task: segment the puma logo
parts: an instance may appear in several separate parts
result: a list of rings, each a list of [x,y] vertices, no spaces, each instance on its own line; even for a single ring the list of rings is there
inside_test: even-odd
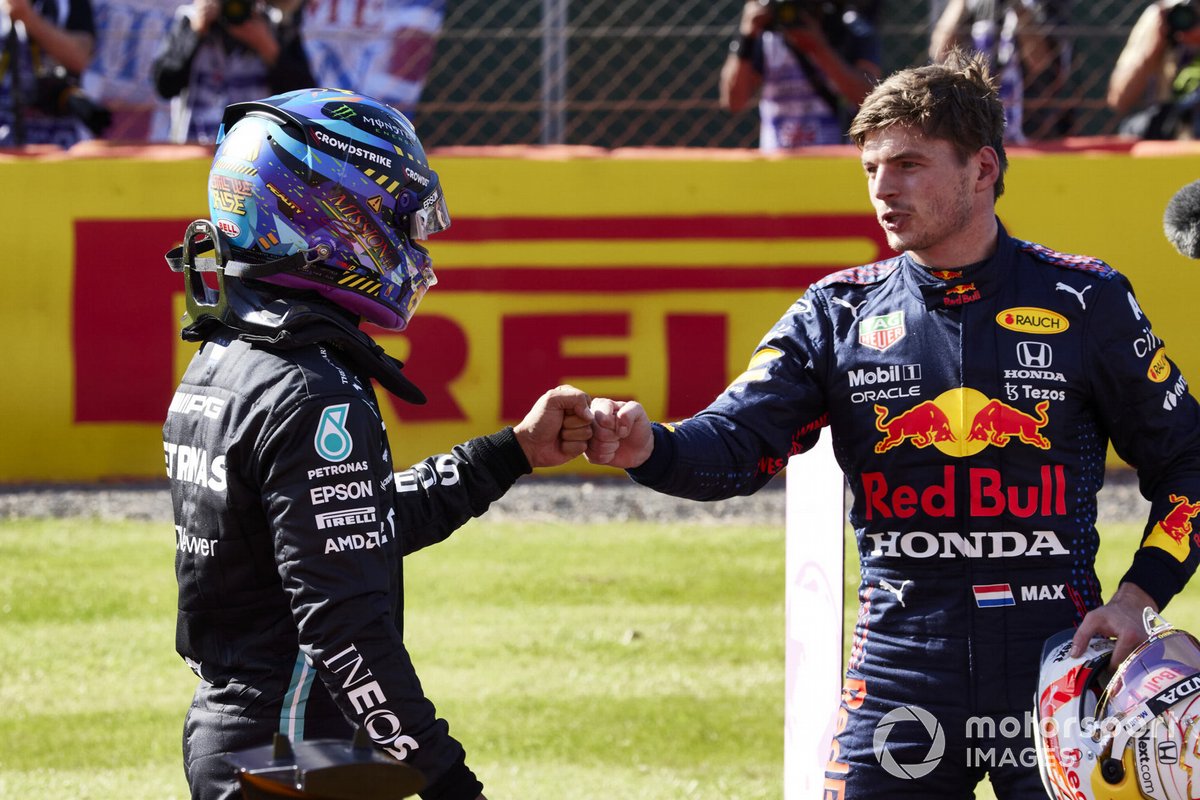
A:
[[[904,580],[898,589],[886,579],[879,580],[879,587],[893,594],[902,607],[906,607],[903,596],[908,585],[913,582],[910,580]]]
[[[1083,310],[1086,310],[1086,303],[1084,295],[1088,289],[1093,288],[1090,286],[1085,286],[1082,290],[1078,290],[1062,282],[1057,282],[1055,289],[1068,292],[1076,296],[1080,303]]]

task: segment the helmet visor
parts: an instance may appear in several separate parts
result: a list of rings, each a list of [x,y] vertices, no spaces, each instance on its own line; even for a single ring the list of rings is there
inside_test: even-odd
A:
[[[1172,629],[1160,635],[1150,638],[1126,658],[1109,684],[1098,708],[1098,717],[1121,717],[1183,680],[1200,672],[1200,643],[1191,635],[1183,631]]]
[[[413,212],[408,215],[408,228],[407,232],[413,239],[424,240],[435,234],[444,230],[450,226],[451,222],[444,194],[439,189],[435,189],[435,193],[428,196],[423,207]]]
[[[405,325],[411,318],[424,296],[437,282],[428,251],[411,240],[407,240],[400,250],[401,261],[395,267],[382,273],[384,295],[388,297]]]

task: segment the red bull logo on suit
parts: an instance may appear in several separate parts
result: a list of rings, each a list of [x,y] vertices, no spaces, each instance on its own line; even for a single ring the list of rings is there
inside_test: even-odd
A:
[[[970,388],[948,390],[932,400],[923,401],[908,409],[892,415],[883,405],[875,405],[876,427],[884,436],[875,446],[875,452],[880,454],[905,443],[921,448],[931,446],[950,456],[961,457],[972,455],[989,446],[1005,447],[1014,441],[1048,451],[1051,445],[1050,440],[1040,432],[1049,422],[1049,401],[1038,402],[1031,414]]]
[[[1190,552],[1190,540],[1193,535],[1193,520],[1200,512],[1200,502],[1193,502],[1185,496],[1170,494],[1169,499],[1174,505],[1168,512],[1154,527],[1145,541],[1144,546],[1161,548],[1182,563],[1186,560]]]

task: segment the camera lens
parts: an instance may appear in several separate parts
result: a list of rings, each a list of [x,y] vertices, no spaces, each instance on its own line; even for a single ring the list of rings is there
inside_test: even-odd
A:
[[[252,10],[252,5],[251,0],[223,0],[221,7],[221,17],[227,22],[231,24],[240,24],[246,21],[250,18]]]
[[[1196,25],[1198,20],[1196,8],[1191,1],[1173,6],[1166,10],[1166,20],[1168,28],[1172,34],[1178,33],[1189,30]]]

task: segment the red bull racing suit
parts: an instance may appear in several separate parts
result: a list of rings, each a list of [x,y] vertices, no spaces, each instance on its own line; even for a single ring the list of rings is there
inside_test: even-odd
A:
[[[1074,625],[1103,599],[1093,567],[1098,545],[1096,496],[1103,483],[1107,445],[1137,469],[1142,492],[1153,504],[1144,539],[1125,577],[1163,605],[1186,584],[1200,557],[1192,525],[1200,497],[1200,409],[1123,276],[1099,260],[1060,253],[1009,237],[1001,227],[995,256],[960,270],[929,271],[906,255],[835,274],[809,288],[762,340],[745,372],[702,413],[670,426],[655,425],[653,456],[630,474],[639,482],[672,495],[708,500],[755,492],[827,427],[854,497],[850,513],[861,560],[860,608],[826,782],[825,798],[967,797],[986,771],[1000,798],[1044,797],[1029,734],[1041,647],[1048,636]]]
[[[403,640],[402,556],[441,540],[504,493],[530,467],[510,428],[472,441],[396,474],[371,377],[408,400],[421,397],[372,341],[339,318],[337,310],[291,309],[277,327],[236,330],[212,322],[184,337],[204,339],[172,400],[164,431],[164,449],[176,520],[178,599],[176,648],[201,679],[184,727],[184,757],[193,798],[240,798],[228,753],[269,743],[277,730],[295,740],[350,737],[355,727],[363,728],[382,750],[420,770],[429,782],[421,797],[474,800],[483,788],[464,761],[464,752],[424,694]],[[268,317],[261,308],[248,317]]]

